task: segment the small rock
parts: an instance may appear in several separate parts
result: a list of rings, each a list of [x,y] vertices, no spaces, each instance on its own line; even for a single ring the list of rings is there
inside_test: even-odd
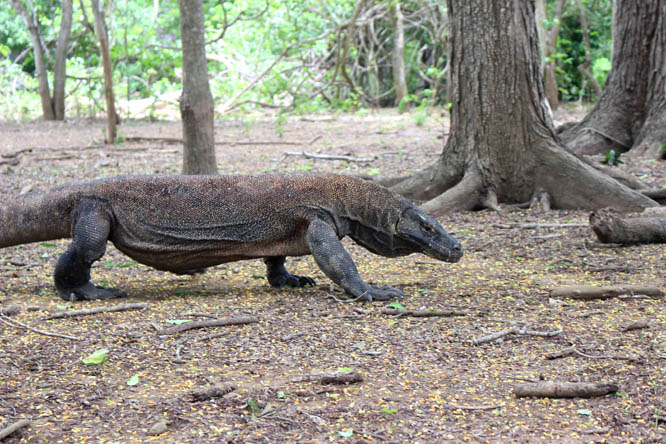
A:
[[[151,435],[156,436],[166,432],[167,428],[167,422],[165,421],[160,421],[156,423],[150,428],[150,429],[148,433]]]
[[[10,306],[0,307],[0,314],[6,316],[12,316],[17,314],[20,313],[21,309],[18,305],[8,305]]]

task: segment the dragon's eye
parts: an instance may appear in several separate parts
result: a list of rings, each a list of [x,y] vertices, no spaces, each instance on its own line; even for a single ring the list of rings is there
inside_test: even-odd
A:
[[[423,224],[422,226],[424,231],[427,232],[433,232],[435,228],[428,224]]]

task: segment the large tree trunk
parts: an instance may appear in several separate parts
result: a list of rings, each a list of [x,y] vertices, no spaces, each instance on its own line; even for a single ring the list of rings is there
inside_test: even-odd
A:
[[[392,67],[394,83],[396,88],[396,99],[395,104],[399,106],[407,96],[408,92],[406,80],[406,72],[404,58],[404,51],[405,47],[404,38],[404,20],[399,1],[396,0],[391,2],[390,11],[393,24],[394,41],[394,46],[392,52]]]
[[[107,124],[107,130],[105,136],[105,143],[113,143],[116,138],[116,129],[117,117],[115,107],[115,100],[113,90],[113,68],[111,60],[108,36],[103,5],[103,0],[92,0],[92,6],[95,24],[95,30],[98,39],[103,66],[105,98],[106,100]]]
[[[61,24],[56,47],[54,70],[54,108],[56,120],[64,120],[65,116],[65,92],[66,64],[69,41],[71,33],[72,19],[72,0],[63,0],[62,5]]]
[[[217,173],[214,145],[214,104],[209,85],[205,48],[204,20],[202,0],[179,0],[180,12],[180,24],[183,59],[183,91],[180,100],[180,109],[183,128],[184,150],[183,174],[213,174]]]
[[[594,109],[577,125],[567,128],[562,134],[563,140],[576,152],[587,154],[605,153],[612,149],[618,152],[628,151],[656,158],[666,158],[666,88],[666,2],[662,0],[617,0],[614,15],[613,54],[611,71],[608,76],[605,89]]]
[[[41,42],[41,37],[37,15],[33,7],[29,12],[20,0],[10,0],[12,7],[21,17],[28,30],[33,49],[35,64],[36,75],[38,79],[39,93],[41,101],[43,118],[46,120],[54,120],[55,116],[50,91],[44,51]]]
[[[484,207],[497,208],[497,202],[518,203],[530,201],[531,197],[549,195],[552,208],[583,208],[592,209],[609,206],[622,210],[637,210],[658,205],[653,200],[617,182],[574,155],[558,142],[544,99],[544,92],[540,74],[533,1],[528,0],[448,0],[451,47],[452,105],[450,136],[438,161],[429,168],[394,185],[392,189],[417,199],[431,199],[422,206],[433,214]]]

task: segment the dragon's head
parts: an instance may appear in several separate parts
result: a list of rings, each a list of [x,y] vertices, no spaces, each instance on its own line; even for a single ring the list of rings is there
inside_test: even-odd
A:
[[[397,223],[394,236],[394,243],[399,249],[409,251],[410,253],[419,252],[439,260],[453,263],[458,262],[463,255],[463,249],[461,245],[455,238],[448,234],[442,226],[433,218],[417,207],[410,207],[404,210]]]

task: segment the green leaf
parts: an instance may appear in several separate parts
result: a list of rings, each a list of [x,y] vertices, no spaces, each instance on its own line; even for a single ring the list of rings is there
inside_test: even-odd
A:
[[[337,368],[336,372],[341,373],[348,373],[352,371],[352,369],[348,367]]]
[[[403,311],[406,310],[404,306],[397,302],[393,302],[389,304],[388,307],[391,308]]]
[[[284,391],[278,391],[277,393],[277,397],[280,399],[285,399],[286,397],[286,395]]]
[[[41,246],[47,248],[56,248],[57,246],[56,244],[52,243],[42,243]]]
[[[396,409],[382,408],[381,411],[383,413],[391,414],[395,414],[399,411]]]
[[[108,354],[109,350],[107,349],[99,349],[81,360],[85,365],[90,366],[99,365],[105,362],[108,358]]]
[[[186,319],[168,319],[164,321],[166,322],[174,325],[180,325],[185,323],[192,322],[192,320]]]
[[[65,310],[72,309],[75,307],[72,305],[62,305],[58,304],[60,305],[56,305],[56,308],[60,310]]]
[[[586,409],[578,409],[577,412],[578,413],[582,415],[584,415],[588,416],[592,415],[592,412],[590,410]]]
[[[262,275],[255,274],[251,275],[252,280],[253,279],[257,279],[257,280],[261,279],[265,279],[266,278]]]
[[[131,377],[127,382],[126,384],[129,386],[134,386],[138,384],[139,382],[139,375],[137,374],[135,374],[131,376]]]
[[[352,428],[348,428],[350,429],[338,431],[338,435],[344,438],[350,438],[353,434],[354,432]]]
[[[180,296],[188,295],[190,294],[190,290],[184,289],[179,289],[175,291],[176,296],[177,295],[182,295]]]
[[[247,400],[248,405],[254,414],[255,413],[261,411],[261,407],[259,405],[253,398],[248,398],[248,402]]]

